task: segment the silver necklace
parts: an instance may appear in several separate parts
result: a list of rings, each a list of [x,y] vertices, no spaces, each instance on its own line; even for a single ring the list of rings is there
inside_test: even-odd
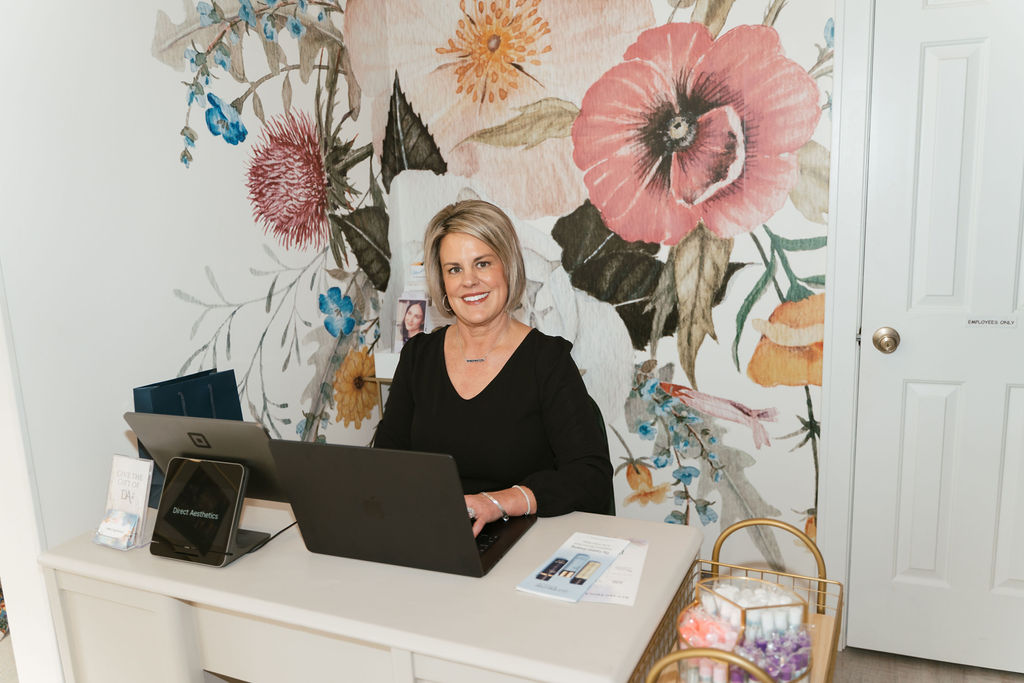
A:
[[[465,347],[461,331],[459,331],[459,340],[462,351],[463,358],[466,363],[481,363],[485,361],[490,353],[498,346],[508,328],[506,325],[506,329],[502,331],[495,342],[481,357],[475,358],[467,358],[464,351]]]

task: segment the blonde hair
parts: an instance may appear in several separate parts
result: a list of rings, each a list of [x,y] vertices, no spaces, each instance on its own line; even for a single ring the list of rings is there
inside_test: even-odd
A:
[[[423,251],[425,272],[428,290],[436,308],[445,316],[451,316],[450,306],[444,304],[443,298],[446,293],[440,261],[440,244],[445,235],[457,233],[465,234],[480,240],[495,252],[504,269],[508,287],[508,296],[504,311],[511,314],[519,305],[526,286],[525,266],[517,233],[508,216],[499,207],[482,200],[475,199],[455,202],[441,209],[430,221],[425,231]]]

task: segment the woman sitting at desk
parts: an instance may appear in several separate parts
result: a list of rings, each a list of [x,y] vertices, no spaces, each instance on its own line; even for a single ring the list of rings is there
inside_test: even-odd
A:
[[[612,469],[602,426],[570,353],[571,344],[562,338],[548,336],[512,318],[525,289],[525,269],[518,238],[509,218],[496,206],[473,199],[446,206],[429,222],[424,239],[425,268],[431,297],[455,322],[431,333],[416,335],[404,346],[374,443],[377,447],[451,454],[456,460],[476,536],[486,523],[514,515],[556,516],[573,511],[607,512],[612,498]]]

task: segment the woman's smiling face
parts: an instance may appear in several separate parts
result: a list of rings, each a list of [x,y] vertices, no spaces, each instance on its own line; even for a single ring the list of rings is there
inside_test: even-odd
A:
[[[462,323],[472,325],[487,324],[503,313],[508,299],[508,285],[504,267],[494,251],[481,240],[463,233],[450,233],[442,238],[439,251],[441,268],[446,293],[455,316]]]

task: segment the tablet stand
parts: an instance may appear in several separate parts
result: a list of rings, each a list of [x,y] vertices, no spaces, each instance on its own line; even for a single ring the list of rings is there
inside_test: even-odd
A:
[[[261,545],[270,537],[269,533],[240,529],[238,525],[249,471],[243,464],[176,456],[169,460],[150,550],[153,555],[213,566],[224,566]]]

